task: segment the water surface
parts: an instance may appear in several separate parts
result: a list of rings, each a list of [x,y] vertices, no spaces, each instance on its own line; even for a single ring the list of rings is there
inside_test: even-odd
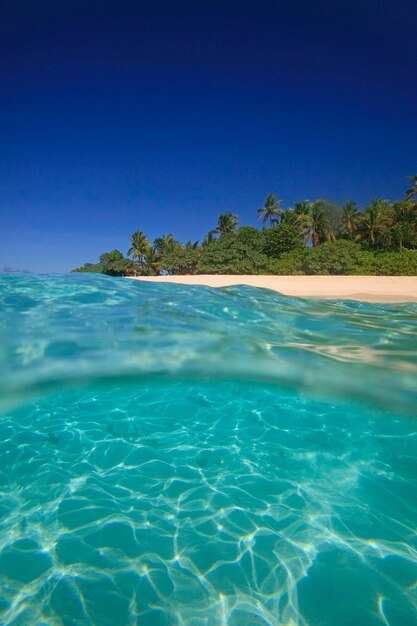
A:
[[[417,306],[303,300],[245,286],[222,289],[146,284],[97,276],[0,278],[0,493],[0,622],[4,624],[237,625],[409,625],[417,623],[417,424],[415,418],[417,379]]]

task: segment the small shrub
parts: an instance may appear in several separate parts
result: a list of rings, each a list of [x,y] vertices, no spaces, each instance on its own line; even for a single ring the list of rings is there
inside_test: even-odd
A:
[[[277,258],[284,253],[303,248],[303,243],[299,234],[295,226],[290,224],[286,224],[282,223],[274,227],[265,229],[263,231],[263,250],[266,255],[271,258]]]
[[[359,274],[366,269],[366,265],[370,263],[371,259],[364,256],[364,253],[359,245],[347,240],[339,240],[333,243],[324,243],[314,248],[308,249],[303,257],[302,267],[305,273],[311,275],[340,275]]]
[[[257,274],[261,273],[265,270],[267,263],[267,257],[262,252],[260,241],[257,236],[252,236],[245,232],[242,237],[238,234],[231,234],[225,235],[214,241],[208,244],[203,248],[196,272],[198,274]]]
[[[283,253],[279,258],[270,258],[268,261],[265,273],[275,275],[300,275],[304,274],[302,267],[303,257],[303,251],[295,251]]]
[[[188,248],[177,246],[174,250],[164,255],[162,263],[164,269],[170,274],[174,275],[193,274],[195,273],[200,256],[200,249]]]
[[[382,275],[410,275],[414,276],[417,275],[417,250],[402,249],[398,251],[379,252],[375,254],[375,274]]]

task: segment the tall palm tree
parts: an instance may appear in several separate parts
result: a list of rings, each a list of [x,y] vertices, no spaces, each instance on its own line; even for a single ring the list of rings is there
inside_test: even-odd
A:
[[[162,261],[162,255],[158,251],[151,247],[150,247],[146,253],[143,263],[143,271],[146,276],[155,276],[160,274],[163,268]]]
[[[293,225],[297,225],[297,215],[294,209],[290,208],[289,208],[283,212],[280,223],[282,224]]]
[[[131,246],[126,254],[131,257],[139,262],[143,259],[150,246],[150,243],[145,234],[141,230],[136,230],[131,237]]]
[[[329,241],[330,242],[335,241],[335,236],[330,224],[322,203],[319,199],[311,205],[310,212],[310,237],[313,247],[314,247],[325,241]]]
[[[357,231],[358,226],[360,217],[360,213],[355,202],[351,200],[345,203],[343,207],[343,212],[341,221],[343,229],[345,230],[349,238],[353,240],[355,235]]]
[[[237,215],[230,212],[226,212],[218,216],[218,226],[214,229],[209,232],[208,235],[212,235],[219,234],[221,238],[221,236],[235,231],[239,223]]]
[[[294,206],[294,212],[298,215],[308,214],[310,210],[311,204],[308,200],[304,200],[302,201],[296,202]]]
[[[392,217],[395,222],[407,222],[411,224],[415,227],[417,226],[417,208],[412,201],[401,201],[393,204],[391,208],[391,213]]]
[[[308,243],[311,237],[311,208],[312,204],[307,200],[303,200],[303,201],[295,203],[294,208],[295,224],[300,235],[303,239],[305,243]]]
[[[306,244],[310,244],[314,247],[326,241],[335,241],[335,236],[326,213],[324,203],[319,200],[313,203],[307,201],[303,201],[295,204],[296,223],[298,231],[303,238]]]
[[[383,231],[389,226],[391,218],[390,211],[390,204],[388,200],[373,199],[370,205],[366,207],[362,217],[359,222],[357,239],[364,242],[373,247],[380,243]]]
[[[406,191],[405,198],[406,200],[410,200],[415,197],[417,196],[417,175],[410,177],[406,177],[411,181],[412,185],[411,188]]]
[[[417,204],[410,200],[393,203],[388,213],[387,220],[382,236],[384,243],[400,248],[404,247],[414,247],[417,243]]]
[[[154,249],[162,255],[165,255],[174,251],[177,246],[179,245],[172,234],[168,234],[161,237],[156,238],[154,242]]]
[[[145,234],[141,230],[136,230],[131,237],[131,246],[127,253],[128,256],[132,256],[132,258],[135,262],[138,271],[141,271],[143,269],[144,259],[148,251],[151,247],[151,245]]]
[[[262,224],[265,225],[269,219],[270,226],[271,226],[279,221],[279,218],[284,212],[280,205],[282,204],[282,200],[278,200],[274,194],[270,193],[266,198],[265,204],[257,210],[258,215],[258,219],[262,219]]]

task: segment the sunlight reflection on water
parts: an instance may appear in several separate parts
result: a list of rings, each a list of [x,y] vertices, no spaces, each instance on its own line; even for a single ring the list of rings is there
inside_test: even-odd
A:
[[[417,623],[417,553],[416,538],[417,424],[415,420],[417,306],[298,300],[258,289],[236,287],[222,290],[132,284],[128,281],[73,276],[67,277],[8,277],[0,281],[0,352],[2,407],[0,426],[0,623],[89,624],[296,625],[385,624],[405,626]]]

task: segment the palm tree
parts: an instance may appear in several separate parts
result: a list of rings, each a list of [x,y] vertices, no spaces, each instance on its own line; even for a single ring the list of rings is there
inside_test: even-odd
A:
[[[360,217],[360,213],[355,202],[351,200],[347,202],[343,207],[343,212],[341,221],[342,225],[348,236],[352,241],[357,231],[358,226]]]
[[[332,228],[331,227],[322,202],[318,200],[311,205],[310,212],[310,237],[313,247],[314,247],[325,241],[331,242],[335,241],[335,236]]]
[[[160,274],[163,268],[162,263],[162,255],[158,251],[151,247],[150,247],[146,253],[144,258],[143,267],[144,275],[149,276],[155,276]]]
[[[412,200],[396,202],[392,205],[387,217],[387,223],[382,234],[383,241],[389,245],[393,245],[399,248],[408,247],[414,247],[417,243],[417,205]]]
[[[312,204],[307,200],[303,200],[294,204],[295,224],[300,235],[304,240],[307,244],[311,237],[311,210]]]
[[[297,215],[294,209],[290,208],[289,208],[282,213],[280,224],[294,225],[294,227],[297,223]]]
[[[131,237],[131,246],[128,251],[127,255],[132,257],[136,264],[140,271],[143,267],[144,258],[151,246],[151,245],[145,234],[141,230],[136,230]]]
[[[310,210],[311,204],[308,200],[302,200],[304,201],[296,202],[294,206],[294,211],[297,215],[308,214]]]
[[[373,199],[370,205],[366,208],[362,217],[359,222],[357,239],[365,242],[372,247],[380,243],[382,234],[387,227],[389,226],[391,217],[389,213],[391,207],[389,201],[378,199]]]
[[[417,224],[417,209],[413,202],[409,201],[401,201],[393,204],[391,208],[391,213],[393,218],[395,222],[406,222],[412,224],[415,228]]]
[[[202,248],[204,248],[209,244],[216,240],[214,231],[212,229],[204,238],[202,244]]]
[[[131,238],[131,246],[128,251],[127,255],[140,262],[148,250],[150,245],[150,243],[145,234],[141,230],[136,230],[133,234]]]
[[[296,223],[298,231],[308,246],[310,242],[314,248],[325,241],[335,241],[335,236],[326,213],[324,203],[319,200],[313,203],[307,201],[303,201],[295,204]]]
[[[218,226],[214,229],[209,232],[207,236],[218,234],[220,235],[220,237],[226,234],[231,233],[235,231],[239,223],[237,215],[230,212],[226,212],[218,216]]]
[[[384,245],[386,245],[400,249],[416,243],[416,239],[412,224],[405,222],[397,222],[382,232],[381,238]]]
[[[411,177],[407,177],[411,182],[412,183],[412,187],[406,191],[405,198],[406,200],[410,200],[416,196],[417,196],[417,175]]]
[[[172,234],[168,234],[161,237],[156,238],[154,242],[154,250],[158,252],[162,255],[165,255],[174,251],[177,246],[179,245]]]
[[[266,198],[265,205],[257,209],[258,216],[257,220],[262,219],[262,223],[264,226],[269,219],[270,226],[271,226],[279,221],[279,217],[285,212],[280,206],[282,204],[282,200],[278,200],[274,194],[270,193]]]
[[[190,239],[185,245],[185,249],[188,250],[196,250],[198,247],[199,241],[192,242]]]

